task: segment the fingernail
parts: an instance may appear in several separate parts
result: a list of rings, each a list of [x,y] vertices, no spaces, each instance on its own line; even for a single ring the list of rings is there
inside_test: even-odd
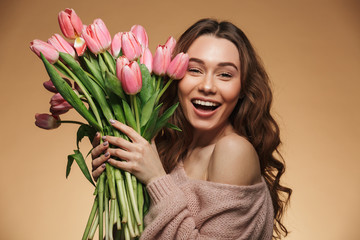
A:
[[[106,136],[104,136],[103,135],[102,140],[106,140]]]
[[[101,167],[104,168],[107,166],[104,164],[102,164]]]
[[[108,152],[107,152],[103,155],[106,157],[107,157],[111,154]]]
[[[106,142],[103,143],[103,146],[107,146],[108,144],[107,140]]]
[[[115,122],[115,120],[111,119],[108,121],[112,124],[116,123]]]

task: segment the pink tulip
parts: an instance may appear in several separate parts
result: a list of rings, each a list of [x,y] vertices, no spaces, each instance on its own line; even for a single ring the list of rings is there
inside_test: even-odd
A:
[[[117,58],[119,56],[121,48],[121,42],[122,34],[124,33],[120,32],[116,34],[115,34],[111,44],[111,53],[114,58]]]
[[[170,78],[175,79],[182,79],[186,73],[189,61],[189,57],[188,54],[182,52],[178,54],[177,54],[173,60],[170,63],[167,69],[167,74]]]
[[[30,49],[36,54],[40,57],[40,53],[42,53],[47,60],[52,64],[58,61],[59,57],[59,54],[57,50],[51,45],[50,44],[40,40],[36,39],[30,43]]]
[[[83,31],[83,35],[82,35],[85,41],[87,46],[90,50],[92,53],[97,54],[105,51],[110,47],[111,43],[111,36],[107,28],[104,23],[101,19],[95,19],[93,23],[93,24],[90,25],[86,27],[85,31]]]
[[[43,84],[43,85],[45,88],[46,89],[51,92],[56,93],[58,93],[58,91],[55,87],[51,80],[47,80],[49,81],[45,81]],[[62,78],[70,85],[68,86],[72,86],[71,82],[69,82],[71,81],[65,78]]]
[[[52,114],[57,116],[61,114],[65,113],[71,109],[72,108],[74,108],[59,94],[61,93],[57,93],[51,98],[50,103],[51,105],[50,110],[50,111]]]
[[[172,53],[176,45],[176,40],[171,36],[170,36],[165,44],[165,46],[167,46],[170,50],[171,54]]]
[[[57,51],[67,53],[71,55],[71,56],[75,58],[75,51],[73,47],[62,37],[58,34],[54,34],[51,38],[48,39],[48,43],[52,45]]]
[[[120,80],[122,85],[123,90],[129,95],[134,95],[140,91],[142,86],[142,78],[140,68],[137,62],[133,61],[128,64],[125,65],[121,70],[121,76]]]
[[[65,11],[61,11],[58,16],[58,20],[60,27],[61,30],[65,37],[69,38],[70,39],[74,39],[81,36],[83,27],[82,21],[81,20],[77,15],[73,9],[66,8]]]
[[[164,45],[159,45],[156,50],[153,60],[153,72],[157,75],[161,76],[165,75],[166,72],[171,60],[171,52],[169,48],[168,48]]]
[[[61,125],[59,116],[53,116],[49,114],[38,114],[38,112],[35,116],[36,122],[35,120],[35,125],[39,127],[40,128],[46,129],[48,130],[57,128]]]
[[[136,25],[132,26],[130,31],[133,32],[136,38],[139,42],[141,45],[143,49],[148,48],[149,41],[148,38],[146,31],[143,26],[139,25]]]
[[[143,64],[145,64],[151,74],[152,70],[153,59],[151,51],[148,49],[150,48],[146,48],[143,53],[140,59],[140,63]]]
[[[139,42],[136,38],[134,34],[131,32],[124,32],[126,33],[123,33],[121,40],[122,39],[121,43],[122,45],[122,49],[125,56],[131,61],[132,61],[139,58],[140,57],[142,52],[142,48]]]
[[[121,71],[124,65],[125,66],[127,64],[131,63],[130,62],[125,56],[121,56],[117,59],[116,64],[116,74],[119,80],[120,78],[121,80]]]

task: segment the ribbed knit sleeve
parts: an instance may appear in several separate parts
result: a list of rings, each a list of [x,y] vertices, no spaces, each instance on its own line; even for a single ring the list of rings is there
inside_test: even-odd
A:
[[[250,186],[236,186],[189,179],[187,178],[182,169],[178,169],[170,175],[166,175],[152,182],[147,186],[147,190],[151,199],[151,204],[150,209],[145,218],[145,229],[141,237],[142,240],[165,239],[163,240],[182,239],[261,239],[270,240],[272,236],[273,222],[273,211],[270,196],[264,180],[260,183]]]

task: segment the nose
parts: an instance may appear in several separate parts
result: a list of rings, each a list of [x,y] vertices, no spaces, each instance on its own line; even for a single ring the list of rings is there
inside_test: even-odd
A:
[[[216,92],[216,86],[213,77],[211,75],[207,74],[208,75],[205,75],[201,82],[200,82],[198,87],[199,91],[200,91],[206,94],[215,94]]]

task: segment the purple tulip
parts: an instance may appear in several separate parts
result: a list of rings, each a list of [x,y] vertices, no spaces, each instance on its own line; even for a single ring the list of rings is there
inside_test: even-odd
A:
[[[39,127],[40,128],[46,129],[48,130],[57,128],[61,125],[59,116],[53,116],[49,114],[38,114],[38,112],[35,116],[36,122],[35,120],[35,125]]]

